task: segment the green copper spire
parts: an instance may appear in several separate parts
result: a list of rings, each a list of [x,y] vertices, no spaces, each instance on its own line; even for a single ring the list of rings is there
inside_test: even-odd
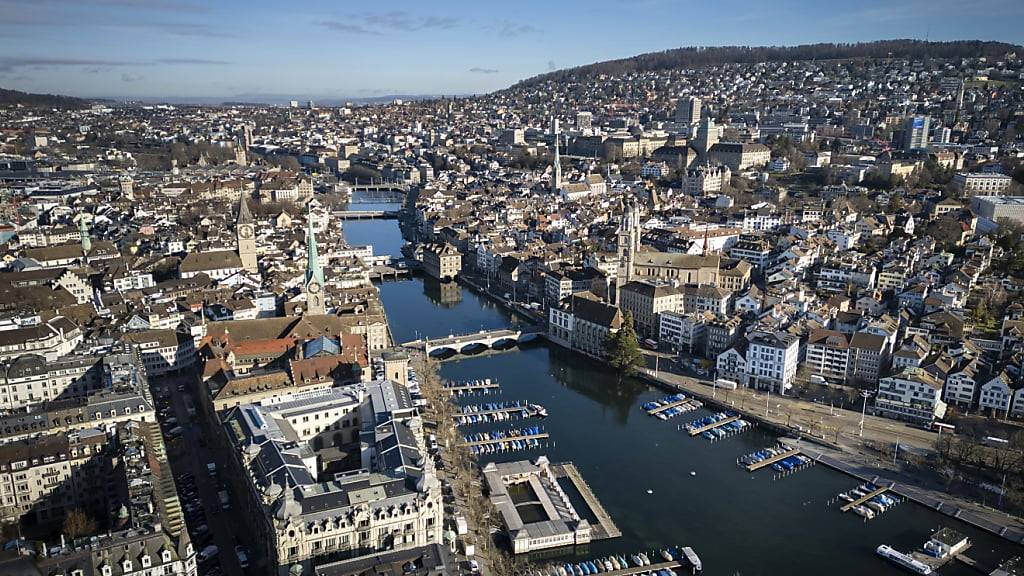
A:
[[[307,235],[307,259],[306,282],[307,286],[314,279],[322,287],[324,284],[324,277],[322,269],[319,263],[317,246],[312,221],[311,212],[307,212],[307,217],[308,226]]]

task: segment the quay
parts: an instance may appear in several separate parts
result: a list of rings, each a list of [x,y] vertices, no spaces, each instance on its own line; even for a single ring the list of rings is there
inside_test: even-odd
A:
[[[449,386],[444,386],[442,389],[452,394],[456,394],[466,392],[482,391],[487,390],[492,390],[500,388],[500,384],[496,381],[490,379],[486,379]]]
[[[801,450],[795,449],[791,449],[782,453],[748,465],[746,466],[747,472],[753,472],[789,457],[799,454]]]
[[[847,512],[857,506],[861,505],[875,497],[888,491],[890,487],[881,487],[855,500],[844,505],[839,509],[843,512]]]
[[[517,441],[527,441],[537,439],[547,439],[551,436],[546,432],[540,432],[540,433],[529,435],[525,435],[509,436],[501,438],[473,441],[467,441],[465,444],[470,447],[492,445]]]
[[[716,429],[717,428],[740,419],[739,415],[728,417],[721,420],[689,431],[690,436],[697,436],[708,430]]]
[[[647,411],[647,415],[654,416],[660,413],[675,407],[686,405],[691,403],[691,399],[686,399],[664,405],[662,405]]]
[[[571,461],[550,466],[557,479],[565,478],[573,484],[594,516],[597,520],[597,525],[592,528],[592,540],[598,540],[616,538],[621,536],[621,532],[615,524],[611,517],[600,503],[589,486],[582,477],[578,470]]]
[[[1024,544],[1024,529],[1004,523],[990,514],[964,507],[953,500],[944,498],[930,490],[903,483],[893,487],[891,491],[904,498],[1017,544]],[[711,405],[733,410],[742,413],[744,417],[757,422],[764,428],[784,436],[795,433],[792,428],[766,418],[764,414],[749,408],[745,409],[713,396],[704,384],[689,384],[673,382],[647,368],[637,371],[637,376],[667,391],[686,393]],[[878,472],[887,473],[881,470],[867,470],[863,467],[846,461],[841,454],[844,448],[829,441],[805,435],[805,440],[812,444],[819,444],[824,448],[812,449],[805,445],[802,453],[816,462],[860,480],[879,484]]]

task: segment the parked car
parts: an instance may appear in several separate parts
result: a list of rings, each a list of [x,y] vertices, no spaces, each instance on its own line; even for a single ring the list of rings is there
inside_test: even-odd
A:
[[[234,549],[239,565],[242,569],[246,569],[249,565],[248,552],[246,548],[241,545],[237,545]]]
[[[207,562],[214,558],[218,555],[219,551],[218,547],[215,545],[210,545],[202,549],[197,555],[197,561],[201,563]]]

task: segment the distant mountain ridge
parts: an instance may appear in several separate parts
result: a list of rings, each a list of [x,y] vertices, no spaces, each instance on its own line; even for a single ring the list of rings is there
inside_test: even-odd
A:
[[[83,108],[89,105],[89,101],[83,99],[62,95],[29,93],[15,90],[0,88],[0,106],[9,106],[22,105],[27,107],[42,108]]]
[[[853,43],[823,43],[792,46],[760,46],[684,47],[642,54],[631,57],[594,63],[550,72],[522,80],[512,87],[527,87],[552,80],[559,81],[605,74],[614,75],[627,73],[702,67],[734,63],[758,63],[767,62],[877,58],[950,58],[999,57],[1009,52],[1024,52],[1024,47],[1003,42],[972,40],[937,42],[903,39]]]

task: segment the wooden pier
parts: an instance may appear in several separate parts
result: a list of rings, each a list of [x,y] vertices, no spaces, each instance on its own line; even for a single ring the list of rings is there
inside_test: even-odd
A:
[[[648,415],[654,416],[660,413],[668,410],[672,408],[690,404],[692,400],[688,399],[684,399],[664,405],[662,405],[647,411]]]
[[[690,436],[696,436],[701,434],[706,431],[718,428],[732,422],[739,420],[741,416],[737,415],[722,419],[722,420],[692,430],[688,430]]]
[[[846,512],[852,509],[889,490],[889,487],[880,487],[866,495],[844,505],[839,509],[843,512]]]
[[[487,410],[471,411],[464,412],[462,411],[455,413],[455,417],[470,416],[484,416],[507,413],[510,414],[520,414],[527,411],[527,404],[524,404],[518,407],[507,407]]]
[[[531,435],[509,436],[504,438],[473,441],[467,441],[466,445],[471,447],[478,446],[493,445],[515,441],[527,441],[535,439],[546,439],[551,436],[545,432],[540,432],[542,433]]]
[[[768,466],[789,457],[797,455],[800,451],[797,449],[790,449],[784,452],[757,462],[752,463],[746,466],[748,472],[752,472]]]
[[[442,389],[452,394],[456,394],[462,392],[468,392],[490,390],[498,389],[501,386],[495,381],[480,381],[476,382],[469,382],[452,386],[446,386]]]
[[[620,537],[621,533],[610,516],[600,503],[573,463],[572,462],[551,465],[551,469],[557,478],[567,478],[575,486],[593,515],[597,520],[597,525],[592,527],[592,540],[599,540]],[[615,573],[628,573],[622,570]]]

